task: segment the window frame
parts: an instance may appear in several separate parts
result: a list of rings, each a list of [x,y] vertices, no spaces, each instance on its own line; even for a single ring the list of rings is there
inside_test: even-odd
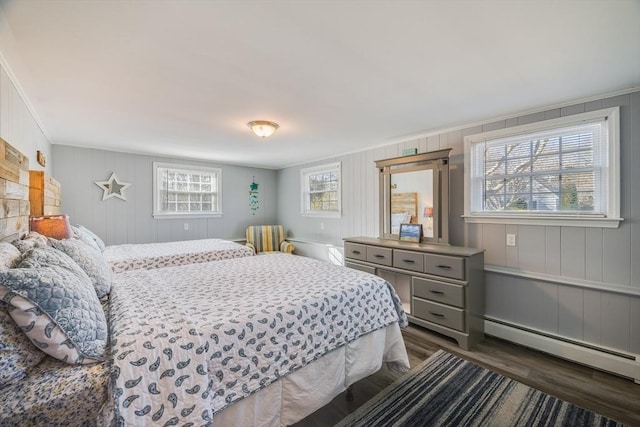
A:
[[[342,186],[341,162],[336,162],[334,163],[326,164],[305,168],[300,170],[301,187],[300,191],[301,197],[301,216],[314,217],[339,218],[342,216],[342,202],[341,204]],[[308,181],[307,176],[315,174],[328,173],[332,173],[336,171],[338,178],[337,201],[337,210],[327,211],[322,211],[307,209],[307,206],[310,206],[310,202],[309,198],[310,190],[308,186]]]
[[[533,225],[597,227],[606,228],[617,228],[623,219],[620,215],[620,143],[619,106],[563,117],[466,136],[464,140],[464,221],[470,223],[516,224]],[[474,183],[475,176],[471,166],[477,163],[471,158],[473,152],[472,145],[490,140],[514,137],[562,128],[570,126],[590,123],[598,120],[606,120],[605,132],[608,136],[607,148],[608,168],[606,194],[601,195],[607,207],[605,213],[557,213],[551,212],[513,213],[508,211],[492,212],[472,210],[472,200],[477,200],[478,185]]]
[[[220,217],[223,215],[222,206],[222,169],[210,167],[181,164],[157,162],[153,162],[153,211],[152,215],[156,219],[202,218],[211,217]],[[213,174],[216,175],[217,185],[216,192],[218,201],[217,206],[217,211],[205,212],[170,212],[162,211],[161,206],[162,197],[160,193],[160,188],[159,181],[161,171],[165,169],[184,171],[188,173]]]

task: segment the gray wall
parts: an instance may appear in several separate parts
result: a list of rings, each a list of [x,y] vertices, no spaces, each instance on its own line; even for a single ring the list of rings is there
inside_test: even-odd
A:
[[[0,64],[0,137],[17,149],[29,158],[29,169],[34,170],[45,170],[50,173],[52,165],[51,145],[29,110],[19,91],[10,78],[3,64]],[[38,150],[43,152],[47,160],[46,167],[40,166],[36,160],[36,154]]]
[[[70,216],[72,224],[82,224],[97,233],[108,245],[126,243],[142,243],[207,238],[243,239],[247,225],[274,223],[276,219],[276,172],[272,170],[161,157],[131,154],[61,145],[53,145],[54,170],[52,175],[61,183],[63,212]],[[153,219],[152,214],[152,165],[153,161],[222,168],[222,217],[182,219]],[[94,182],[107,180],[113,171],[119,180],[133,184],[124,192],[127,201],[113,197],[102,201],[103,191]],[[254,177],[259,186],[259,208],[254,215],[249,206],[249,189]],[[185,230],[186,223],[189,229]]]
[[[629,94],[542,111],[532,114],[466,127],[384,147],[284,169],[278,172],[278,221],[285,225],[291,237],[324,244],[340,245],[343,237],[363,235],[378,236],[378,183],[374,160],[400,156],[404,148],[418,148],[418,153],[452,147],[450,195],[450,244],[486,248],[485,261],[491,271],[487,273],[486,316],[508,324],[619,350],[640,353],[640,166],[640,91]],[[624,220],[618,229],[487,224],[465,224],[462,219],[464,198],[464,165],[463,140],[466,135],[609,107],[621,105],[621,213]],[[300,212],[300,168],[335,161],[342,161],[343,187],[343,216],[337,219],[301,217]],[[517,234],[517,247],[506,247],[506,233]]]

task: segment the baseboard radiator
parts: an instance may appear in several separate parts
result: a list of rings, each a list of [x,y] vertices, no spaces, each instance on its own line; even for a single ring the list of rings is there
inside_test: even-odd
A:
[[[512,342],[568,360],[631,379],[640,385],[640,355],[628,353],[571,340],[511,324],[507,324],[497,320],[485,319],[485,334]]]

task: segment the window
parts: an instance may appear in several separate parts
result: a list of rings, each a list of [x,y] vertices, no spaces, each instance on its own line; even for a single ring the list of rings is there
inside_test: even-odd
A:
[[[619,108],[602,110],[465,137],[465,219],[469,222],[486,222],[617,227],[619,222]]]
[[[317,216],[341,217],[341,163],[334,163],[332,164],[318,166],[301,170],[302,211],[302,215]]]
[[[221,169],[189,166],[153,162],[154,174],[154,217],[165,217],[204,216],[221,215]]]

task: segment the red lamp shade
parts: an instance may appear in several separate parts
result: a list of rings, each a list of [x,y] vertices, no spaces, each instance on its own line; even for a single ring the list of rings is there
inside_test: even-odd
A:
[[[433,207],[425,207],[424,210],[423,216],[426,217],[432,217],[433,215]]]
[[[68,215],[49,215],[47,216],[38,216],[30,218],[30,230],[37,232],[45,236],[57,239],[68,239],[72,237],[72,232]]]

